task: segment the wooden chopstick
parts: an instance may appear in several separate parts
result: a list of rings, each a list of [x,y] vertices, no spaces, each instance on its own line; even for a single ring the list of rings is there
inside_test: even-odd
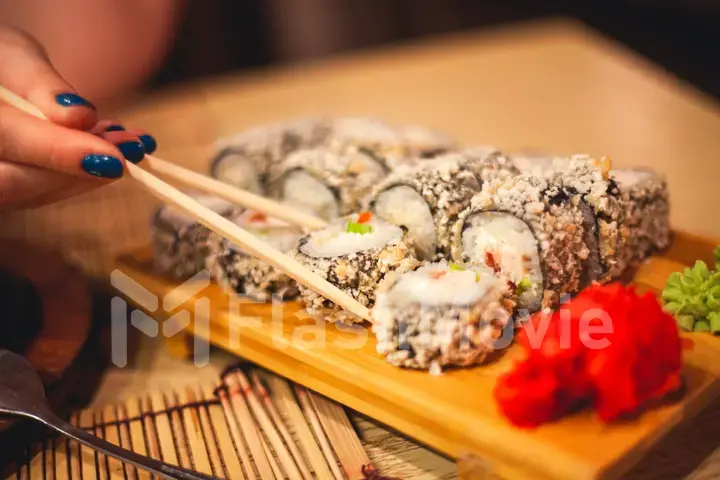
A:
[[[305,212],[238,188],[215,179],[153,156],[146,154],[146,160],[152,170],[175,180],[189,187],[209,193],[215,196],[239,205],[262,213],[270,217],[277,218],[296,226],[313,230],[325,227],[327,222]]]
[[[126,168],[131,177],[140,183],[152,194],[167,203],[175,206],[194,219],[216,233],[238,245],[250,255],[265,261],[290,277],[364,320],[371,321],[369,310],[345,292],[317,275],[294,260],[289,256],[273,248],[263,241],[234,223],[200,204],[193,199],[134,164],[126,161]],[[21,97],[0,86],[0,99],[24,112],[42,119],[47,119],[38,109]]]

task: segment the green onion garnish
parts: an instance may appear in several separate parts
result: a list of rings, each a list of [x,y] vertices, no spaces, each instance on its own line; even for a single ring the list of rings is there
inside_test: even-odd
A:
[[[456,263],[452,262],[449,265],[449,270],[454,271],[465,271],[466,269],[462,266]]]
[[[372,226],[368,224],[362,224],[353,222],[349,222],[346,229],[346,233],[353,233],[363,235],[368,234],[373,232]]]
[[[515,292],[516,295],[521,295],[532,287],[532,284],[529,278],[530,277],[524,277],[519,283],[516,287]]]

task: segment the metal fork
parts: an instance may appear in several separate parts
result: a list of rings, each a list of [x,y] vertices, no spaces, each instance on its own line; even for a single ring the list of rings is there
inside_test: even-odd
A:
[[[162,478],[184,480],[220,480],[216,477],[209,476],[143,456],[110,443],[94,436],[81,429],[74,426],[56,416],[51,410],[46,399],[43,385],[33,367],[22,357],[6,350],[0,350],[0,414],[4,414],[23,417],[42,423],[62,434],[91,448],[147,471]]]

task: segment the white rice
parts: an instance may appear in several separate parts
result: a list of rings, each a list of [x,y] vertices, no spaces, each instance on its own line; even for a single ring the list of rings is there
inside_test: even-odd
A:
[[[471,216],[466,222],[462,237],[464,258],[469,258],[474,263],[487,266],[487,253],[491,254],[502,275],[517,286],[525,278],[530,279],[531,287],[519,297],[519,306],[530,308],[537,306],[541,301],[543,293],[543,275],[538,250],[538,243],[532,232],[526,223],[510,214],[494,212],[486,212]]]
[[[262,220],[253,219],[257,212],[248,210],[232,219],[234,223],[266,242],[270,246],[284,253],[290,252],[302,235],[300,230],[280,220],[267,217]],[[230,248],[241,252],[245,251],[242,248],[234,244],[230,244]]]
[[[289,205],[297,206],[302,209],[309,211],[326,220],[331,220],[339,216],[339,209],[338,200],[333,192],[321,181],[315,177],[301,170],[296,170],[291,172],[287,175],[283,184],[283,190],[282,194],[283,202]]]
[[[258,173],[253,162],[247,157],[240,153],[233,152],[228,154],[218,161],[213,170],[214,176],[223,182],[254,193],[262,193],[263,190]]]
[[[406,227],[415,247],[421,259],[430,259],[435,256],[437,244],[437,235],[433,217],[428,205],[421,195],[411,187],[405,186],[398,186],[389,189],[379,194],[374,202],[373,209],[381,218],[395,225],[400,225]]]
[[[436,263],[429,263],[412,272],[403,274],[388,293],[386,300],[396,307],[416,303],[430,306],[445,305],[468,306],[483,300],[487,294],[496,290],[500,292],[505,286],[490,268],[478,266],[470,267],[466,270],[451,270],[446,260]],[[442,274],[436,278],[437,272]],[[380,296],[377,303],[380,305]]]
[[[257,211],[248,209],[233,219],[236,224],[246,229],[255,230],[259,229],[292,228],[290,224],[282,220],[273,217],[269,217]]]
[[[383,248],[391,242],[402,238],[403,232],[399,227],[375,218],[366,225],[372,226],[372,232],[366,234],[350,233],[346,231],[348,221],[337,222],[324,229],[311,234],[308,240],[300,249],[303,254],[316,258],[333,258],[378,248]],[[353,221],[357,218],[353,216]]]

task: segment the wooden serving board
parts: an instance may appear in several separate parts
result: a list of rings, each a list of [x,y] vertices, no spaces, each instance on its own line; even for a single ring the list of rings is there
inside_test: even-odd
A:
[[[274,321],[272,306],[233,302],[215,285],[211,285],[176,310],[169,312],[150,312],[159,320],[184,308],[192,311],[195,298],[206,297],[210,303],[210,328],[192,328],[197,336],[381,421],[456,459],[470,454],[480,458],[501,478],[566,479],[570,480],[617,478],[639,460],[645,452],[674,427],[696,414],[720,393],[720,339],[707,334],[683,335],[693,340],[685,351],[686,394],[679,402],[651,409],[634,420],[610,425],[599,422],[591,411],[580,412],[534,430],[513,428],[498,412],[492,394],[498,375],[509,368],[516,353],[512,347],[496,363],[471,369],[449,371],[440,376],[393,367],[375,352],[375,341],[370,331],[360,328],[352,330],[316,321],[305,315],[300,304],[292,303],[277,307]],[[635,273],[633,281],[640,290],[660,291],[670,273],[690,265],[698,258],[713,264],[712,250],[716,243],[685,234],[676,234],[674,244],[663,255],[651,258]],[[159,297],[178,291],[178,282],[161,277],[153,270],[150,249],[144,248],[119,258],[117,268]]]

